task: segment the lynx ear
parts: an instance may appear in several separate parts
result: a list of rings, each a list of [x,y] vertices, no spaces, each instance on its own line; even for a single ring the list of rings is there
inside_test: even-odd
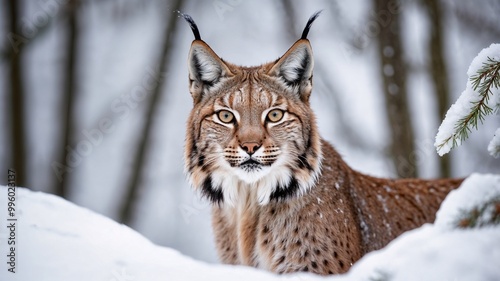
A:
[[[196,101],[200,99],[203,92],[207,89],[216,85],[223,78],[233,76],[233,75],[227,66],[215,53],[207,44],[200,40],[195,40],[192,44],[188,59],[188,63],[190,86],[190,91]]]
[[[201,39],[200,33],[198,28],[192,17],[185,13],[178,12],[189,24],[195,38],[191,46],[188,61],[188,65],[190,85],[190,91],[195,103],[201,100],[203,92],[213,86],[220,82],[221,78],[228,77],[233,75],[227,66],[217,54],[203,41]]]
[[[301,99],[307,102],[312,89],[312,77],[314,64],[311,45],[306,38],[313,23],[322,11],[317,11],[309,18],[304,29],[300,39],[274,64],[268,74],[272,76],[278,77],[288,86],[299,92]]]
[[[298,87],[299,92],[301,95],[311,91],[312,83],[312,78],[314,62],[313,61],[312,49],[307,39],[300,39],[274,64],[268,74],[272,76],[279,77],[287,86]]]
[[[279,76],[289,85],[298,85],[301,81],[310,79],[312,75],[313,65],[313,60],[312,51],[308,40],[299,40],[278,60],[269,72],[270,75]]]

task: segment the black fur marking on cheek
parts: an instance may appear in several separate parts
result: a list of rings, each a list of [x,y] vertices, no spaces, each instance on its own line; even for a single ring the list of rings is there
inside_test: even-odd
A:
[[[275,200],[277,201],[284,200],[291,197],[295,196],[300,187],[298,182],[296,178],[292,177],[288,185],[285,187],[278,185],[276,189],[272,192],[270,196],[270,200]]]
[[[310,171],[313,171],[313,169],[312,167],[307,160],[306,152],[298,157],[298,162],[297,160],[298,166],[299,168],[304,169],[302,168],[306,168]]]
[[[307,151],[311,148],[312,144],[312,134],[311,130],[308,130],[308,134],[305,148],[305,151]],[[303,128],[307,127],[303,125]]]
[[[294,146],[295,149],[300,150],[299,143],[298,145],[297,139],[294,139],[292,142]]]
[[[219,204],[223,202],[223,193],[221,188],[215,188],[212,184],[212,180],[211,176],[208,176],[205,180],[202,186],[201,191],[203,196],[210,200],[213,204],[216,204],[221,205]]]
[[[199,156],[197,158],[197,166],[200,167],[203,172],[207,172],[207,169],[208,171],[210,165],[207,165],[205,159],[206,161],[206,158],[204,154],[208,148],[209,147],[209,143],[207,142],[201,150],[201,152]]]
[[[199,166],[203,167],[205,159],[205,156],[204,155],[200,155],[198,158],[198,166]]]

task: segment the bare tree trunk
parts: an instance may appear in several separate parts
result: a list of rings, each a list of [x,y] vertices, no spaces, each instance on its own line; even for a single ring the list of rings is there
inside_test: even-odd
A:
[[[22,44],[13,48],[10,52],[10,77],[11,109],[11,144],[12,148],[11,157],[12,168],[16,171],[16,184],[19,186],[26,186],[26,162],[27,138],[25,126],[25,98],[23,80],[23,68],[22,61],[23,47]],[[21,0],[8,0],[6,2],[9,15],[10,13],[9,32],[10,37],[21,34],[19,26],[21,15]]]
[[[446,10],[451,11],[454,13],[462,28],[475,32],[482,35],[487,34],[492,37],[491,42],[498,42],[500,39],[500,27],[495,20],[495,16],[482,16],[485,10],[489,10],[494,15],[500,13],[500,5],[497,0],[487,1],[481,2],[481,5],[476,6],[482,8],[472,9],[466,7],[468,6],[461,5],[455,1],[439,1],[440,3],[445,5]]]
[[[295,15],[295,11],[293,2],[290,0],[281,0],[281,4],[284,11],[284,18],[286,23],[285,26],[285,30],[287,34],[287,37],[291,40],[297,40],[299,39],[298,32],[296,35],[295,26],[297,20]]]
[[[424,5],[428,13],[430,21],[430,37],[428,49],[430,58],[430,67],[429,71],[432,78],[435,95],[438,105],[439,117],[439,121],[443,120],[449,107],[449,90],[448,77],[445,60],[443,52],[444,49],[442,39],[442,24],[441,19],[443,15],[441,10],[440,1],[430,0],[424,0]],[[451,165],[449,156],[448,154],[440,158],[440,177],[451,177]]]
[[[18,48],[24,48],[30,45],[32,45],[40,38],[50,29],[51,25],[59,19],[59,15],[54,15],[56,16],[51,17],[44,23],[37,24],[37,27],[33,34],[24,34],[20,28],[18,28],[17,33],[9,33],[7,36],[12,46],[0,51],[0,62],[9,59],[11,54],[11,49],[17,51]],[[23,2],[21,0],[15,1],[9,0],[5,0],[8,12],[6,13],[7,15],[11,12],[9,6],[10,2],[15,2],[16,6]],[[8,32],[12,32],[9,26]],[[6,23],[7,27],[11,24]]]
[[[130,226],[133,221],[133,214],[139,192],[143,168],[146,161],[147,146],[152,134],[153,119],[157,112],[160,102],[162,92],[165,86],[165,80],[161,79],[163,74],[166,73],[171,59],[171,54],[174,37],[177,24],[179,18],[173,12],[169,18],[168,24],[165,32],[162,52],[159,59],[160,65],[159,70],[156,74],[156,81],[161,80],[152,91],[146,110],[147,114],[143,129],[141,133],[136,135],[140,136],[139,143],[136,149],[130,178],[127,182],[127,187],[119,211],[119,221]],[[182,9],[183,0],[175,0],[172,6],[172,12],[177,11]]]
[[[383,81],[383,90],[386,103],[386,110],[391,132],[391,157],[398,176],[403,178],[414,177],[418,176],[418,169],[415,158],[414,130],[412,125],[407,101],[406,80],[406,68],[403,58],[403,50],[401,41],[399,13],[388,11],[391,1],[387,0],[374,0],[376,17],[375,21],[379,24],[380,29],[377,38],[380,61],[380,71]]]
[[[78,95],[77,80],[77,73],[76,69],[78,64],[79,41],[78,20],[78,14],[79,0],[70,0],[65,7],[67,19],[66,42],[67,58],[64,73],[65,77],[63,80],[62,91],[60,128],[62,136],[62,140],[63,146],[60,147],[59,158],[59,163],[65,163],[68,170],[67,161],[71,150],[67,148],[72,147],[74,139],[74,132],[77,126],[76,122],[75,109],[76,106],[75,101]],[[66,198],[68,195],[68,191],[70,184],[70,173],[67,171],[58,175],[55,187],[55,194]]]
[[[336,119],[340,127],[344,138],[353,146],[364,151],[368,151],[373,148],[369,143],[365,141],[355,129],[346,121],[346,117],[344,109],[342,108],[338,89],[334,86],[335,82],[334,78],[328,76],[328,79],[324,79],[328,73],[328,70],[323,61],[319,60],[315,60],[314,73],[315,81],[319,80],[323,84],[316,83],[314,88],[319,89],[322,84],[324,91],[316,91],[316,93],[328,93],[323,98],[324,101],[330,103],[333,108],[332,112],[336,115]],[[300,38],[299,30],[294,29],[297,22],[296,11],[296,5],[302,3],[289,0],[282,0],[279,2],[275,2],[281,5],[278,9],[283,9],[284,15],[284,29],[287,35],[287,38],[292,42]],[[335,2],[328,2],[330,8],[335,9]]]

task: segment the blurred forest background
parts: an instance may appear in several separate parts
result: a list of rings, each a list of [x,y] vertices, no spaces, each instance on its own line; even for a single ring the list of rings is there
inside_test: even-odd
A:
[[[444,158],[438,158],[433,145],[437,129],[447,110],[465,88],[469,64],[480,50],[500,40],[500,0],[452,0],[444,1],[422,0],[290,1],[196,0],[3,0],[0,5],[0,169],[0,184],[7,184],[7,168],[16,169],[18,186],[55,194],[126,224],[142,233],[155,243],[175,248],[188,255],[208,261],[216,262],[210,227],[209,205],[190,189],[184,177],[182,154],[186,120],[192,103],[187,86],[187,56],[193,36],[188,26],[178,15],[177,10],[190,14],[198,24],[203,39],[225,60],[242,65],[257,65],[278,58],[298,39],[306,21],[314,11],[325,9],[308,35],[316,57],[312,105],[317,115],[322,136],[336,146],[347,162],[356,169],[375,176],[428,178],[469,175],[474,172],[500,172],[500,160],[489,157],[486,147],[500,123],[498,116],[489,119],[460,147]]]

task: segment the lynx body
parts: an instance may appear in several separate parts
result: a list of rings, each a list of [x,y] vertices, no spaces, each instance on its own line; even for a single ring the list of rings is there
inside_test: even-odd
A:
[[[280,273],[307,271],[323,274],[342,273],[367,252],[381,248],[403,232],[434,220],[437,209],[448,192],[460,184],[462,180],[437,180],[431,181],[412,179],[398,180],[375,178],[356,172],[347,165],[333,147],[319,136],[314,114],[309,103],[312,87],[313,57],[307,34],[317,14],[308,21],[302,37],[278,60],[256,67],[240,67],[224,61],[202,40],[196,25],[188,15],[183,16],[191,24],[195,37],[189,55],[189,89],[194,102],[187,124],[185,155],[186,170],[190,183],[212,202],[212,222],[219,255],[223,263],[248,265]]]

